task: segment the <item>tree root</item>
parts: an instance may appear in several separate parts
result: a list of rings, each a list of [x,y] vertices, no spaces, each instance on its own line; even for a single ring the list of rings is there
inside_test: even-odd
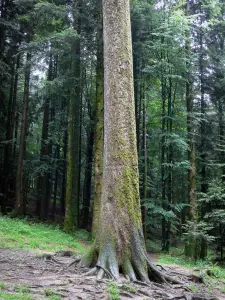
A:
[[[69,268],[75,264],[80,262],[81,260],[80,256],[79,258],[77,258],[66,267]]]
[[[128,280],[132,282],[137,282],[141,283],[146,286],[150,287],[150,277],[156,282],[163,284],[162,283],[169,285],[170,283],[177,284],[184,284],[179,280],[172,277],[158,269],[154,264],[152,264],[146,255],[144,255],[145,265],[143,265],[143,260],[132,260],[127,257],[125,257],[121,266],[124,277]],[[106,252],[99,255],[98,261],[95,263],[89,259],[91,257],[95,256],[88,254],[88,260],[86,256],[80,263],[82,267],[88,267],[93,266],[90,271],[84,273],[84,276],[90,276],[97,275],[97,280],[101,280],[105,277],[109,278],[113,280],[119,280],[119,265],[115,257],[115,252],[114,254],[112,250],[109,254],[108,250],[106,255]]]
[[[146,250],[142,230],[133,230],[128,248],[120,248],[118,249],[116,241],[108,236],[103,244],[96,241],[95,242],[88,253],[82,258],[80,265],[87,268],[95,268],[86,274],[97,274],[97,279],[100,280],[104,278],[104,276],[112,279],[119,282],[121,272],[127,280],[134,282],[139,280],[149,285],[151,280],[158,283],[170,285],[170,283],[177,284],[182,284],[181,281],[168,275],[165,269],[161,270],[150,261]]]

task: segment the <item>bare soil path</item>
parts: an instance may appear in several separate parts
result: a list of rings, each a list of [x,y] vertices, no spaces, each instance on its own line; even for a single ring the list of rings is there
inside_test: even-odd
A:
[[[70,256],[70,253],[62,252],[54,254],[40,254],[22,250],[6,249],[0,249],[0,282],[6,283],[5,292],[14,294],[17,286],[25,287],[33,299],[49,299],[49,295],[58,295],[59,299],[84,300],[102,300],[110,299],[107,291],[108,287],[107,284],[108,280],[97,281],[95,277],[88,277],[84,275],[85,270],[74,264],[68,268],[69,264],[74,261],[74,257]],[[119,299],[124,300],[132,299],[143,300],[151,299],[176,300],[209,300],[218,299],[225,300],[224,295],[216,288],[210,291],[208,286],[196,284],[193,290],[193,283],[189,280],[191,276],[191,271],[178,266],[162,266],[173,275],[186,283],[183,285],[161,285],[156,283],[146,284],[138,282],[133,284],[122,282],[118,284],[120,291],[120,295]]]

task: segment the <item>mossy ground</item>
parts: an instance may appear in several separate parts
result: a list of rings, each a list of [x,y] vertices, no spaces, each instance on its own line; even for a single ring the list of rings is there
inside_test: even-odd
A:
[[[59,250],[71,250],[74,254],[79,253],[84,253],[87,247],[81,243],[88,243],[88,233],[84,231],[79,231],[73,234],[69,234],[62,231],[58,226],[34,223],[34,222],[21,219],[12,219],[5,217],[0,217],[0,248],[12,248],[36,251],[40,250],[45,251],[55,252]]]

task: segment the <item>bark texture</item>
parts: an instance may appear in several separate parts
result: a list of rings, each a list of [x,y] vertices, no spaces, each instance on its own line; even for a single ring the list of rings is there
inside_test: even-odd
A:
[[[103,166],[103,158],[104,136],[104,131],[103,133],[104,125],[104,95],[103,97],[104,89],[104,77],[103,54],[103,36],[102,29],[103,31],[102,21],[103,23],[102,16],[102,6],[99,10],[98,34],[97,38],[98,42],[97,55],[96,78],[96,97],[95,120],[94,147],[94,197],[93,210],[92,231],[92,235],[95,236],[97,232],[98,225],[100,217],[101,204],[102,194],[102,188]]]
[[[108,275],[115,279],[119,279],[119,270],[121,270],[125,277],[131,280],[139,279],[145,281],[149,281],[149,276],[161,281],[166,280],[148,259],[144,241],[142,226],[139,190],[138,165],[136,138],[135,111],[133,85],[133,75],[132,54],[129,0],[103,0],[104,71],[104,146],[103,169],[103,192],[101,206],[101,211],[98,232],[95,241],[91,250],[82,260],[82,264],[86,266],[96,266],[90,273],[98,272],[98,278]]]
[[[80,119],[81,101],[80,78],[80,52],[81,48],[80,43],[80,38],[77,38],[74,42],[72,48],[72,57],[71,68],[73,76],[73,80],[70,93],[69,106],[68,131],[68,139],[67,162],[66,194],[65,205],[65,211],[64,230],[68,232],[78,227],[79,201],[79,164],[80,142]],[[74,22],[73,26],[79,35],[81,32],[81,23],[82,1],[80,0],[73,4],[73,12]],[[78,15],[74,14],[78,11]]]
[[[23,106],[22,115],[21,128],[21,132],[20,141],[19,152],[17,169],[16,178],[16,200],[14,209],[14,213],[15,215],[20,214],[25,214],[26,206],[24,195],[23,193],[24,183],[23,166],[26,148],[26,139],[28,120],[28,113],[29,97],[29,93],[30,71],[30,63],[31,57],[30,53],[27,53],[27,57],[25,71],[25,80],[24,87]]]

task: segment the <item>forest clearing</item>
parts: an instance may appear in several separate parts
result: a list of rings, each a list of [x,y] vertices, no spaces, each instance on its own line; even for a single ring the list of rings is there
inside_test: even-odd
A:
[[[225,4],[222,0],[0,0],[0,299],[97,299],[117,300],[121,299],[208,300],[224,299],[225,283],[225,86]]]
[[[138,281],[132,283],[121,278],[121,282],[116,282],[109,279],[97,280],[95,276],[86,276],[86,269],[80,267],[76,264],[71,265],[75,259],[85,253],[91,245],[90,240],[88,243],[88,233],[83,231],[78,232],[74,235],[67,234],[58,228],[51,225],[36,224],[30,221],[14,220],[3,218],[0,222],[1,233],[0,234],[0,243],[4,248],[0,248],[0,299],[9,300],[16,300],[49,299],[53,300],[68,299],[77,299],[90,300],[94,299],[117,300],[135,299],[139,300],[148,299],[161,299],[170,300],[174,299],[189,300],[202,300],[225,299],[223,295],[225,292],[225,272],[223,268],[201,263],[191,264],[191,268],[186,266],[182,266],[182,260],[179,264],[175,263],[175,258],[160,253],[154,254],[149,254],[156,264],[160,264],[168,272],[183,281],[183,284],[171,285],[161,285],[154,282],[147,284]],[[203,283],[199,283],[198,279],[202,274]],[[206,270],[211,272],[210,276],[207,275]],[[192,279],[196,276],[196,280]]]

